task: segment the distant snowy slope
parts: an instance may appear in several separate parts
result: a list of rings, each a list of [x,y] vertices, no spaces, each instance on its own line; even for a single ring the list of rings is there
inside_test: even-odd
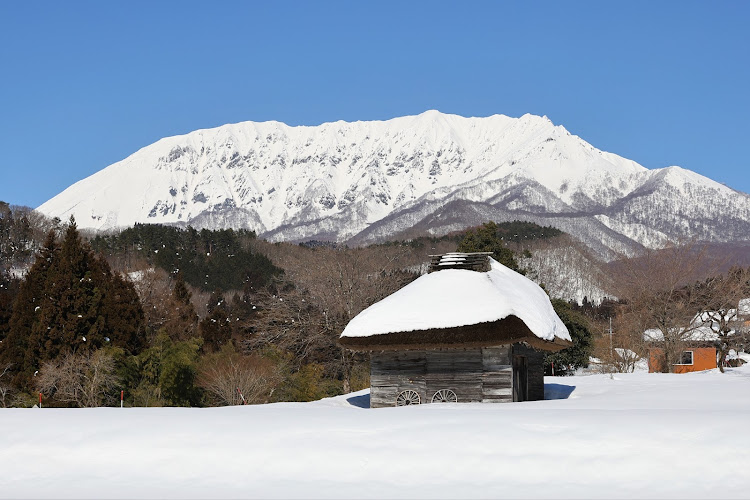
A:
[[[429,111],[386,121],[326,123],[315,127],[291,127],[279,122],[246,122],[165,138],[79,182],[39,207],[41,212],[64,219],[74,214],[80,227],[103,230],[129,226],[137,222],[192,225],[198,227],[247,227],[272,240],[326,239],[356,243],[379,241],[416,228],[438,234],[486,221],[519,219],[554,225],[576,236],[604,257],[646,246],[659,246],[675,238],[692,237],[713,241],[745,241],[750,239],[750,197],[678,167],[650,171],[632,161],[599,150],[543,117],[528,115],[516,119],[501,115],[473,119]]]

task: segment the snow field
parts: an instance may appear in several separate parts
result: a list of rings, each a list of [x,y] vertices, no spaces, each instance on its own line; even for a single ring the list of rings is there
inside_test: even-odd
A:
[[[442,404],[372,410],[360,407],[367,404],[367,391],[315,402],[204,409],[162,408],[35,409],[0,409],[4,432],[0,437],[0,497],[9,498],[552,498],[746,498],[750,489],[750,439],[746,430],[750,408],[750,369],[739,368],[722,375],[715,371],[678,375],[640,373],[546,378],[548,397],[568,398],[515,404]]]

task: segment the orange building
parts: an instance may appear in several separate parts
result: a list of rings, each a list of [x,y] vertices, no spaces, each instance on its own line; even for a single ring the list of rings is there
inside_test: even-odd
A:
[[[674,373],[685,373],[705,370],[717,368],[717,355],[716,348],[712,347],[689,347],[683,352],[679,363],[674,363]],[[664,367],[665,360],[663,348],[653,347],[649,349],[649,372],[665,372]]]

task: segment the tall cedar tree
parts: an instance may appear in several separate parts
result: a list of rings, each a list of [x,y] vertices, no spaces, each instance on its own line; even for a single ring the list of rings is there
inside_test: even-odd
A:
[[[212,352],[219,351],[225,345],[230,343],[232,335],[232,328],[230,316],[230,312],[227,307],[226,301],[218,290],[211,295],[209,302],[208,313],[199,326],[200,334],[204,341],[202,348],[205,352]]]
[[[38,253],[34,264],[29,271],[20,287],[14,303],[6,339],[0,346],[0,362],[4,365],[10,363],[11,369],[14,374],[13,384],[22,389],[30,388],[30,378],[40,365],[39,361],[41,348],[38,342],[31,342],[31,334],[36,314],[41,308],[41,304],[48,300],[45,284],[52,262],[59,250],[54,231],[50,231],[42,247]]]
[[[12,314],[13,307],[13,303],[18,292],[20,281],[0,271],[0,344],[4,341],[9,331],[10,325],[10,318]]]
[[[165,324],[165,329],[169,337],[174,341],[185,341],[191,338],[198,336],[197,328],[198,320],[198,316],[191,302],[192,295],[187,286],[181,273],[177,273],[175,283],[170,300],[170,315]]]
[[[72,217],[60,245],[56,244],[54,232],[50,232],[44,245],[21,287],[13,308],[7,342],[3,342],[0,360],[13,363],[16,374],[15,380],[18,386],[29,389],[32,375],[44,362],[55,359],[62,354],[91,352],[107,345],[120,347],[131,353],[138,353],[143,347],[143,312],[133,285],[113,274],[105,260],[96,255],[86,243],[82,241]]]

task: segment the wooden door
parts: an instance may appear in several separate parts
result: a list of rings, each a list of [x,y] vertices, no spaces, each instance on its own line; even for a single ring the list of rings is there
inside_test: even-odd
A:
[[[525,356],[515,355],[513,357],[513,401],[517,402],[528,401],[528,374],[527,359]]]

